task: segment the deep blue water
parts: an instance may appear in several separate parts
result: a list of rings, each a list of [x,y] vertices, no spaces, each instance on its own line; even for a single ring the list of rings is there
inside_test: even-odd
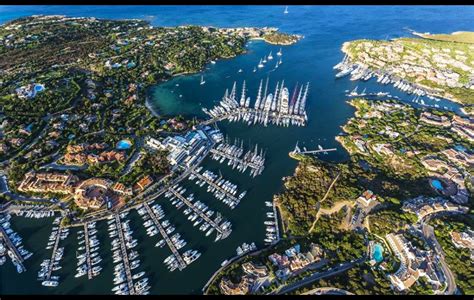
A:
[[[157,236],[149,239],[142,226],[142,221],[135,212],[130,213],[135,236],[139,241],[138,250],[143,267],[152,282],[152,294],[198,293],[209,277],[220,265],[223,260],[235,255],[235,248],[243,242],[255,242],[261,247],[265,232],[263,221],[268,210],[263,204],[282,188],[281,178],[292,174],[297,163],[287,156],[297,142],[311,149],[320,144],[325,147],[337,147],[339,151],[328,154],[324,159],[340,161],[348,157],[333,138],[341,131],[340,127],[353,115],[353,108],[346,104],[345,90],[351,90],[359,84],[359,90],[367,87],[367,92],[388,91],[409,102],[412,97],[385,86],[379,86],[373,80],[361,83],[351,81],[347,78],[335,79],[333,67],[343,56],[340,49],[343,42],[360,38],[387,39],[410,35],[407,28],[422,32],[444,33],[474,29],[474,7],[437,6],[290,6],[288,15],[283,14],[284,6],[33,6],[0,6],[0,24],[19,17],[37,14],[63,14],[69,16],[92,16],[102,18],[133,18],[148,19],[156,26],[169,26],[191,24],[228,27],[241,26],[274,26],[285,32],[301,34],[306,37],[295,45],[283,48],[283,64],[275,71],[268,73],[269,69],[252,72],[259,59],[271,51],[275,54],[281,48],[257,41],[249,43],[247,54],[207,66],[203,73],[207,84],[199,85],[200,74],[179,77],[151,89],[150,105],[159,113],[168,114],[202,115],[201,107],[211,107],[237,79],[239,86],[244,78],[247,82],[249,95],[254,99],[259,80],[269,76],[271,85],[284,78],[288,87],[309,81],[311,85],[308,106],[309,123],[305,128],[248,127],[247,125],[223,122],[218,126],[231,138],[241,138],[246,142],[257,143],[267,150],[267,165],[262,175],[253,179],[214,161],[206,160],[203,165],[216,173],[220,169],[225,177],[249,192],[238,207],[232,211],[193,184],[185,181],[185,187],[192,190],[197,198],[220,212],[233,223],[233,233],[226,240],[215,243],[209,241],[164,199],[159,199],[168,217],[189,244],[183,250],[194,248],[203,253],[201,258],[183,271],[167,272],[162,262],[170,250],[152,247],[158,240]],[[25,240],[26,248],[35,251],[35,255],[27,262],[28,273],[17,275],[10,261],[0,268],[0,293],[109,293],[112,286],[112,265],[110,260],[104,262],[102,275],[90,281],[74,278],[76,241],[74,237],[65,242],[66,248],[60,287],[53,289],[43,288],[35,278],[40,262],[50,254],[44,250],[51,227],[48,222],[16,218],[12,225]],[[110,242],[105,232],[106,224],[100,224],[104,247],[101,257],[107,257]],[[458,106],[445,101],[441,104],[456,110]],[[236,73],[242,67],[243,73]]]

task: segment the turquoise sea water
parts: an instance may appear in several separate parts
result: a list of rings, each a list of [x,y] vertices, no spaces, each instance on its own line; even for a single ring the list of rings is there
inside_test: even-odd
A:
[[[340,128],[353,113],[353,108],[346,104],[345,90],[351,90],[359,84],[359,90],[367,87],[367,92],[388,91],[407,101],[413,98],[389,87],[377,85],[373,79],[367,82],[352,82],[347,78],[335,79],[332,67],[342,59],[341,46],[344,41],[363,38],[382,39],[409,36],[408,28],[421,32],[449,32],[474,29],[474,7],[376,6],[290,6],[288,15],[283,14],[284,6],[77,6],[0,6],[0,22],[6,22],[14,18],[35,14],[64,14],[70,16],[92,16],[102,18],[137,18],[148,19],[156,26],[169,26],[190,24],[224,26],[275,26],[286,32],[301,34],[306,37],[295,45],[283,47],[282,65],[275,71],[268,68],[252,73],[260,58],[272,51],[273,56],[281,48],[257,40],[248,44],[247,53],[235,58],[217,61],[215,65],[208,65],[202,74],[206,83],[200,86],[200,74],[179,77],[149,89],[149,104],[159,114],[178,114],[203,116],[202,107],[211,108],[236,79],[239,85],[245,78],[249,94],[254,100],[260,78],[270,77],[270,83],[285,79],[286,85],[292,88],[297,83],[311,82],[307,108],[309,120],[308,126],[283,128],[277,127],[248,126],[241,123],[222,122],[218,125],[231,139],[240,138],[248,145],[257,144],[267,150],[267,164],[262,176],[251,178],[214,161],[206,160],[202,165],[216,173],[220,170],[223,176],[248,192],[237,208],[232,210],[192,183],[185,181],[183,185],[194,193],[195,197],[221,213],[233,223],[233,231],[230,237],[216,243],[207,238],[164,198],[158,199],[168,218],[189,244],[184,249],[197,249],[204,254],[198,260],[183,271],[168,272],[162,262],[170,253],[167,248],[154,248],[159,236],[149,238],[136,211],[129,214],[134,238],[138,239],[141,264],[139,271],[145,271],[151,282],[153,294],[198,294],[212,273],[219,268],[222,261],[235,255],[235,248],[245,242],[254,242],[262,248],[265,234],[264,219],[268,209],[264,203],[282,189],[282,177],[293,174],[296,162],[287,156],[297,142],[311,150],[319,145],[339,150],[321,158],[333,161],[342,161],[348,156],[333,138],[341,132]],[[36,220],[14,217],[12,225],[25,241],[25,248],[34,251],[34,255],[26,262],[27,273],[17,274],[10,261],[0,268],[0,294],[57,293],[109,294],[112,287],[113,269],[106,221],[98,224],[103,272],[92,280],[74,278],[76,263],[75,252],[78,248],[75,231],[62,244],[65,248],[65,256],[62,261],[61,282],[57,288],[45,288],[35,278],[41,261],[52,254],[45,248],[51,228],[52,219]],[[443,100],[440,104],[456,111],[459,106]]]

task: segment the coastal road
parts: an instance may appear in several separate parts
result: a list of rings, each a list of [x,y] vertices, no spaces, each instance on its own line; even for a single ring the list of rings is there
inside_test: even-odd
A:
[[[444,253],[441,246],[438,242],[435,236],[433,227],[422,222],[422,231],[425,238],[429,245],[432,247],[439,257],[440,265],[446,278],[447,287],[444,293],[446,295],[451,295],[456,293],[457,289],[454,276],[449,267],[445,261]]]
[[[316,272],[309,276],[305,277],[301,280],[287,285],[282,286],[269,294],[285,294],[302,287],[313,282],[322,278],[331,276],[348,270],[356,265],[361,263],[365,261],[365,258],[361,258],[353,262],[345,263],[336,267],[323,272]]]
[[[301,294],[302,295],[326,295],[324,294],[331,295],[354,295],[354,294],[348,291],[333,287],[325,287],[321,288],[316,288],[309,291]]]

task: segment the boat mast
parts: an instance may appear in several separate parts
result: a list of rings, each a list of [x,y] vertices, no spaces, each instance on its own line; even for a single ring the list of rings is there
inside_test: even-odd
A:
[[[289,114],[293,114],[294,107],[295,103],[295,99],[298,87],[298,82],[297,82],[294,90],[293,93],[290,103],[289,108]]]
[[[242,95],[241,93],[240,105],[241,107],[244,106],[245,102],[245,79],[243,82]]]
[[[263,80],[261,79],[258,92],[257,98],[255,103],[255,107],[254,107],[255,109],[259,109],[260,100],[261,98],[262,86]]]
[[[307,96],[308,91],[309,87],[309,81],[306,86],[306,87],[301,103],[300,109],[300,113],[303,114],[305,112],[305,108]]]
[[[263,109],[264,107],[265,102],[267,94],[268,89],[269,77],[267,77],[264,93],[264,97],[261,99],[263,100],[260,105],[260,109]]]
[[[299,93],[295,104],[294,111],[295,114],[299,114],[300,108],[300,103],[302,95],[303,89],[303,87],[300,87]]]
[[[274,105],[273,105],[277,99],[279,88],[278,90],[279,86],[279,82],[277,82],[274,95],[273,94],[272,105],[271,104],[272,108]]]
[[[281,112],[282,100],[284,84],[284,80],[283,78],[282,83],[280,89],[279,98],[278,96],[277,105],[277,111]]]

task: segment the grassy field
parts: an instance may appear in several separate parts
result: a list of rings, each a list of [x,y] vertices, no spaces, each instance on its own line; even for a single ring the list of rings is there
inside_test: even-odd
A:
[[[474,32],[461,31],[459,32],[455,32],[451,34],[420,34],[421,37],[428,39],[443,41],[456,42],[474,44]]]

